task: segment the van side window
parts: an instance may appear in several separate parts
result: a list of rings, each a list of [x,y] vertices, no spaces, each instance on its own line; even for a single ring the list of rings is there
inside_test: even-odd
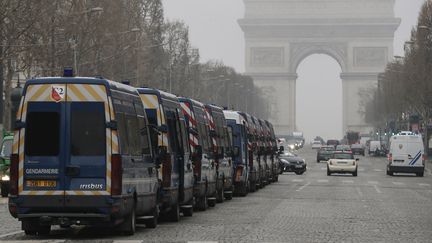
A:
[[[182,142],[183,151],[185,152],[189,152],[189,148],[188,137],[185,126],[185,120],[181,118],[179,122],[180,123],[180,127]]]
[[[28,112],[26,122],[25,145],[25,154],[29,156],[56,156],[59,154],[60,134],[60,114],[57,112]]]
[[[71,152],[73,156],[104,156],[106,148],[105,125],[105,119],[104,102],[73,102],[71,105]]]
[[[141,155],[140,141],[138,121],[137,117],[126,113],[125,117],[125,121],[128,140],[129,149],[129,153],[130,155],[134,155],[136,156]]]
[[[120,145],[121,153],[124,154],[129,154],[129,146],[127,137],[126,126],[125,116],[124,113],[122,113],[116,112],[115,116],[117,121],[118,133],[118,134],[120,141]]]
[[[166,120],[168,128],[169,137],[170,143],[170,147],[172,148],[173,152],[179,152],[180,149],[178,137],[177,122],[175,114],[175,112],[171,110],[167,109],[166,110],[166,115],[167,113]]]

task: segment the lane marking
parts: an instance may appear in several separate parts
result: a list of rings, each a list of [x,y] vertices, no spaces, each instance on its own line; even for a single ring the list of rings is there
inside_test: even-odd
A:
[[[319,183],[327,183],[330,181],[326,179],[321,179],[316,181]]]
[[[307,186],[311,184],[311,182],[308,182],[308,183],[304,185],[296,190],[298,192],[302,190],[307,187]]]
[[[421,187],[429,187],[432,185],[425,183],[419,183],[418,185]]]
[[[143,240],[114,240],[113,243],[139,243],[143,242]]]
[[[391,182],[395,185],[405,185],[405,183],[401,182]]]
[[[379,169],[374,169],[375,172],[383,172],[385,170]]]
[[[293,179],[292,182],[302,182],[305,180],[301,179]]]
[[[343,180],[342,183],[354,183],[354,181],[352,180]]]
[[[356,187],[356,190],[360,197],[363,197],[363,194],[359,187]]]
[[[380,189],[379,189],[377,185],[374,185],[374,187],[377,192],[378,193],[382,193]]]
[[[0,238],[2,238],[13,235],[19,234],[25,232],[21,230],[19,231],[17,231],[8,233],[1,235],[0,234]]]

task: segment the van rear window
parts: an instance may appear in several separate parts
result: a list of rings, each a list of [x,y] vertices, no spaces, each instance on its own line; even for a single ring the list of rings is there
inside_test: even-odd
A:
[[[101,156],[105,155],[106,148],[105,127],[105,119],[104,104],[101,102],[73,102],[71,105],[71,152],[73,156]]]
[[[28,112],[26,122],[25,147],[25,154],[29,156],[56,156],[59,154],[60,134],[60,114],[57,112]]]

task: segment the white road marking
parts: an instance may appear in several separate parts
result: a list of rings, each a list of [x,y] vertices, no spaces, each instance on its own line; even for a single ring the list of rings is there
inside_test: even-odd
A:
[[[405,185],[405,183],[401,182],[391,182],[395,185]]]
[[[187,243],[218,243],[218,241],[187,241]],[[140,242],[142,242],[141,240]]]
[[[379,189],[377,185],[374,185],[374,187],[377,192],[378,193],[382,193],[380,189]]]
[[[321,179],[316,181],[319,183],[327,183],[330,181],[326,179]]]
[[[361,190],[359,189],[361,188],[356,187],[356,190],[360,197],[363,197],[363,194]]]
[[[307,186],[311,184],[309,181],[308,183],[302,186],[296,190],[298,192],[302,190],[307,187]]]
[[[8,233],[1,235],[0,234],[0,238],[8,237],[9,236],[19,234],[24,232],[21,230],[19,231],[17,231]]]
[[[352,180],[343,180],[342,183],[354,183],[354,181]]]
[[[383,172],[385,170],[379,169],[374,169],[375,172]]]
[[[421,187],[429,187],[432,185],[425,183],[419,183],[418,185]]]
[[[305,180],[301,179],[293,179],[292,182],[302,182]]]
[[[143,242],[143,240],[114,240],[113,243],[139,243]]]

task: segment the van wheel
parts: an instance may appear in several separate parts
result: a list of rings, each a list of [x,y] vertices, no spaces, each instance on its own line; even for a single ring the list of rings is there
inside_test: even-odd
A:
[[[352,175],[355,177],[357,177],[357,169],[355,172],[354,171]]]
[[[207,196],[205,195],[202,197],[198,198],[198,201],[196,207],[199,211],[206,211],[207,207],[208,209],[207,200]]]
[[[37,233],[37,231],[35,230],[24,230],[25,234],[30,236],[38,234]]]
[[[222,184],[221,188],[217,191],[217,203],[223,203],[225,198],[224,193],[224,177],[222,180]]]
[[[252,192],[258,191],[257,190],[257,186],[255,182],[254,181],[250,187],[249,191]],[[246,196],[247,193],[246,192],[247,188],[246,190],[246,186],[245,185],[244,193],[241,194],[241,196]]]
[[[129,214],[124,220],[120,227],[123,234],[128,235],[134,235],[134,234],[136,230],[136,220],[135,209],[135,205],[133,205],[132,210]]]
[[[158,223],[159,212],[159,208],[160,207],[156,206],[153,211],[153,218],[148,220],[148,221],[145,222],[146,227],[149,228],[156,228]]]
[[[327,169],[327,176],[331,176],[331,173],[329,169]]]
[[[38,235],[41,235],[46,236],[50,234],[51,229],[51,225],[42,225],[44,226],[40,226],[40,228],[38,230]]]
[[[168,219],[172,222],[178,222],[180,219],[180,210],[179,205],[177,202],[171,209],[168,213]]]
[[[419,172],[421,173],[416,173],[416,176],[421,177],[425,176],[424,175],[424,172]]]

